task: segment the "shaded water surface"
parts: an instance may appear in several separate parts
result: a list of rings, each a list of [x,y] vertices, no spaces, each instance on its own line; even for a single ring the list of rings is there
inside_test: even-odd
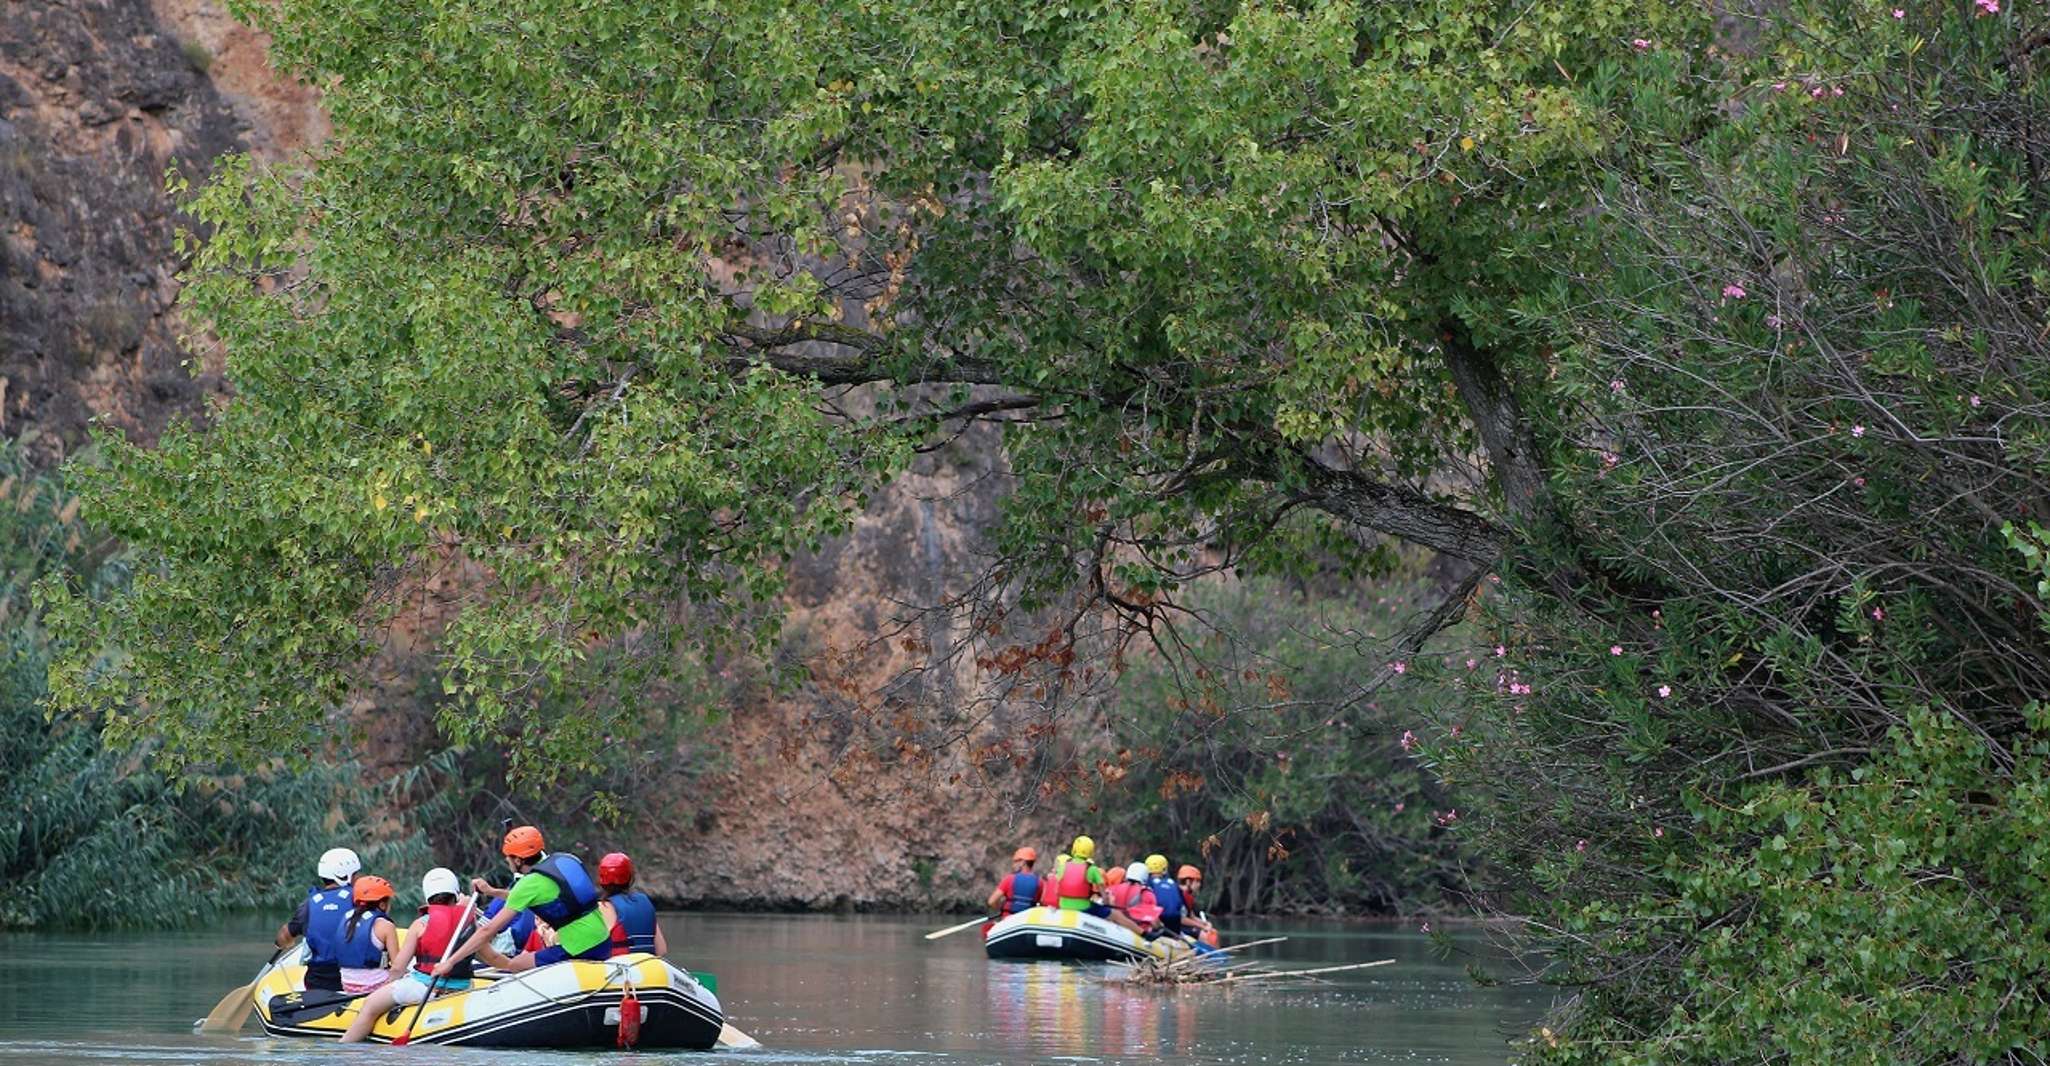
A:
[[[1529,987],[1477,989],[1464,973],[1465,960],[1438,960],[1415,932],[1337,924],[1241,923],[1228,926],[1228,940],[1287,934],[1290,940],[1251,953],[1295,967],[1396,958],[1396,965],[1331,976],[1326,984],[1250,982],[1226,988],[1133,988],[1108,981],[1108,968],[987,961],[973,930],[929,944],[919,934],[952,922],[944,918],[669,914],[663,920],[677,962],[716,973],[729,1020],[766,1044],[764,1051],[720,1055],[740,1066],[841,1063],[1001,1066],[1050,1061],[1105,1062],[1172,1059],[1179,1065],[1297,1063],[1501,1063],[1509,1060],[1508,1040],[1533,1022],[1549,1000]],[[125,1066],[196,1063],[212,1066],[298,1066],[313,1063],[505,1064],[713,1061],[689,1055],[519,1052],[432,1048],[358,1048],[261,1037],[254,1024],[239,1037],[197,1036],[190,1026],[266,960],[271,922],[252,917],[216,930],[95,935],[76,933],[0,934],[0,1066],[57,1061]]]

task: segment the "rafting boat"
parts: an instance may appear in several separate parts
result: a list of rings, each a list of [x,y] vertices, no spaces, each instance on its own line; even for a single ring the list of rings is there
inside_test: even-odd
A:
[[[985,937],[986,954],[993,959],[1040,959],[1090,961],[1127,961],[1151,957],[1165,960],[1192,949],[1172,936],[1150,940],[1108,919],[1095,917],[1081,911],[1042,906],[1031,908],[1005,917],[990,928]]]
[[[518,973],[481,973],[467,990],[430,999],[414,1022],[415,1006],[395,1007],[379,1019],[368,1040],[388,1044],[412,1025],[411,1043],[510,1048],[610,1048],[618,1045],[622,1003],[629,988],[639,1005],[640,1022],[635,1047],[708,1050],[717,1043],[725,1020],[717,996],[688,973],[651,954],[635,953],[603,961],[566,961]],[[360,997],[338,992],[303,990],[304,966],[293,961],[267,968],[255,988],[256,1011],[266,1032],[272,1036],[338,1039],[355,1019]]]

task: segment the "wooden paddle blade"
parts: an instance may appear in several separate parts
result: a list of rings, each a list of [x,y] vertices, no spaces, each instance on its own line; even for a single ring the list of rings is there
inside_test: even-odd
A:
[[[717,1040],[717,1045],[722,1048],[740,1050],[758,1048],[762,1045],[753,1038],[730,1024],[724,1024]]]
[[[963,931],[969,928],[980,925],[989,919],[978,917],[966,922],[928,933],[923,936],[925,940],[934,940]]]
[[[240,1030],[254,1004],[253,984],[238,987],[228,992],[199,1025],[200,1032],[227,1032]]]

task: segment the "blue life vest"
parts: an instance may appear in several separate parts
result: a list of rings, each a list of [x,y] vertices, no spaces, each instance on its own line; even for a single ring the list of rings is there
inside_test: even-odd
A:
[[[1172,927],[1177,927],[1183,913],[1183,897],[1177,884],[1172,880],[1162,876],[1148,878],[1147,886],[1154,892],[1156,902],[1161,910],[1161,919]]]
[[[339,944],[336,953],[336,961],[340,967],[355,969],[371,969],[383,965],[383,946],[375,939],[374,931],[377,920],[388,918],[383,910],[372,910],[361,914],[357,921],[354,936],[347,936],[347,923],[346,916],[337,933]]]
[[[1029,871],[1012,873],[1012,884],[1011,895],[1007,905],[1006,914],[1019,913],[1037,906],[1041,887],[1041,881],[1037,874]]]
[[[559,890],[555,899],[530,908],[538,918],[558,930],[595,909],[599,901],[599,890],[577,858],[566,853],[551,853],[534,867],[532,871],[553,881]]]
[[[630,891],[613,895],[610,899],[620,926],[627,936],[626,949],[631,952],[655,953],[656,910],[651,900],[642,892]]]
[[[334,887],[315,887],[309,891],[304,939],[309,951],[307,962],[308,967],[333,967],[339,965],[338,954],[342,945],[342,927],[353,906],[350,885]]]
[[[514,954],[521,952],[536,927],[536,920],[531,911],[521,909],[514,917],[503,932],[510,936]],[[493,898],[486,906],[483,916],[483,921],[488,921],[499,913],[506,905],[503,898]]]

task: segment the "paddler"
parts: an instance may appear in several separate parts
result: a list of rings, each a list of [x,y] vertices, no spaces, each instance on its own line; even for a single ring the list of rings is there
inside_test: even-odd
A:
[[[1136,862],[1121,870],[1113,870],[1106,874],[1108,903],[1115,912],[1122,913],[1143,931],[1150,930],[1159,919],[1160,909],[1151,890],[1147,886],[1147,870],[1143,862]],[[1114,884],[1112,875],[1116,875]]]
[[[611,954],[615,956],[638,952],[666,955],[667,945],[652,902],[646,894],[632,889],[635,872],[630,856],[614,851],[602,857],[598,865],[598,884],[602,896],[600,906],[610,930]]]
[[[1199,946],[1218,948],[1220,939],[1216,929],[1202,916],[1196,898],[1202,883],[1202,874],[1199,868],[1185,863],[1177,871],[1177,885],[1181,892],[1184,912],[1183,921],[1185,928],[1193,928],[1196,932]]]
[[[423,914],[413,922],[390,963],[391,980],[371,992],[358,1007],[358,1013],[341,1040],[346,1043],[363,1041],[380,1016],[395,1006],[420,1004],[426,999],[431,983],[437,996],[465,990],[470,986],[473,963],[466,959],[437,983],[429,972],[461,931],[457,927],[471,901],[458,895],[460,882],[455,872],[438,866],[422,877]]]
[[[1103,902],[1104,873],[1093,861],[1095,844],[1087,834],[1075,837],[1068,852],[1057,866],[1053,877],[1060,909],[1081,911],[1095,917],[1108,919],[1135,932],[1143,932],[1129,917],[1118,914]]]
[[[352,907],[342,926],[340,944],[337,953],[343,992],[353,995],[366,994],[390,980],[392,975],[386,968],[386,959],[397,952],[396,926],[385,913],[395,893],[389,881],[379,876],[363,875],[354,878],[351,888]]]
[[[1036,849],[1029,846],[1017,848],[1012,857],[1012,871],[1001,879],[986,901],[986,905],[996,912],[999,917],[1021,912],[1039,905],[1042,891],[1042,879],[1033,870],[1037,857]]]
[[[292,916],[277,932],[273,942],[280,948],[290,947],[296,938],[304,936],[309,950],[304,981],[305,990],[341,991],[343,987],[338,952],[341,940],[341,928],[353,905],[349,885],[361,865],[356,853],[347,848],[333,848],[322,854],[317,864],[318,884],[311,888]]]
[[[602,961],[611,956],[611,932],[599,908],[600,892],[578,858],[563,852],[546,853],[541,832],[533,826],[521,826],[508,831],[500,848],[517,879],[506,895],[504,908],[434,967],[434,975],[444,975],[484,948],[483,959],[506,970],[521,971],[571,959]],[[513,920],[515,912],[528,909],[555,931],[557,942],[537,950],[525,951],[501,962],[489,948],[492,939]]]
[[[1147,886],[1151,890],[1160,909],[1160,925],[1165,932],[1180,936],[1190,935],[1199,928],[1207,927],[1191,915],[1182,892],[1176,881],[1168,877],[1169,863],[1163,855],[1156,853],[1147,857],[1145,864],[1148,875]]]

